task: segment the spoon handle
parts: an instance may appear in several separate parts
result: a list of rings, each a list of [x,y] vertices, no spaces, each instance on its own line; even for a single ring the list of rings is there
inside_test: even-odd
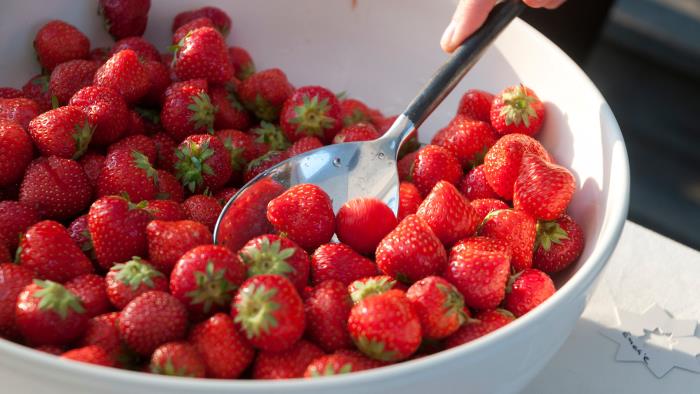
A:
[[[459,46],[449,58],[437,71],[422,90],[409,105],[403,114],[413,123],[413,127],[418,128],[423,122],[453,89],[480,57],[484,51],[499,34],[525,7],[521,0],[506,0],[496,5],[491,12],[482,26]]]

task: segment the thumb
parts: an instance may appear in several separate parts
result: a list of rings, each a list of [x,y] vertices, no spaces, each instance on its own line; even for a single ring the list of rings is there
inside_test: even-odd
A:
[[[460,0],[450,23],[443,34],[440,45],[445,52],[452,52],[470,35],[482,25],[495,4],[496,0]]]

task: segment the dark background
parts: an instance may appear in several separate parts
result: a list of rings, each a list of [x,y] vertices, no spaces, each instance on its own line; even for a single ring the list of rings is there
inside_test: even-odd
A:
[[[694,248],[700,250],[700,0],[570,0],[556,11],[527,9],[523,18],[555,42],[579,64],[598,87],[610,105],[621,127],[630,159],[631,187],[629,219]]]

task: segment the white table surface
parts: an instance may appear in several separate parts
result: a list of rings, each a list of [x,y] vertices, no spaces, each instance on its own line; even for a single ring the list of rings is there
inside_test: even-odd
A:
[[[617,248],[606,267],[601,280],[579,322],[567,341],[546,367],[522,393],[529,394],[565,393],[569,394],[628,393],[642,394],[653,393],[675,394],[700,393],[700,374],[675,368],[659,380],[642,363],[616,362],[617,344],[599,333],[603,326],[617,321],[615,307],[640,314],[654,303],[664,308],[678,319],[700,320],[700,252],[687,247],[636,224],[628,221],[623,232]]]

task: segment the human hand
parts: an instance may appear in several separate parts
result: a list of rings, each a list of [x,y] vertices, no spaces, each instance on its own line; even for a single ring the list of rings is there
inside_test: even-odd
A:
[[[478,29],[484,22],[497,1],[495,0],[460,0],[450,23],[443,34],[440,44],[443,50],[449,53],[455,50],[464,40]],[[565,2],[565,0],[522,0],[527,5],[534,8],[540,8],[555,9]]]

